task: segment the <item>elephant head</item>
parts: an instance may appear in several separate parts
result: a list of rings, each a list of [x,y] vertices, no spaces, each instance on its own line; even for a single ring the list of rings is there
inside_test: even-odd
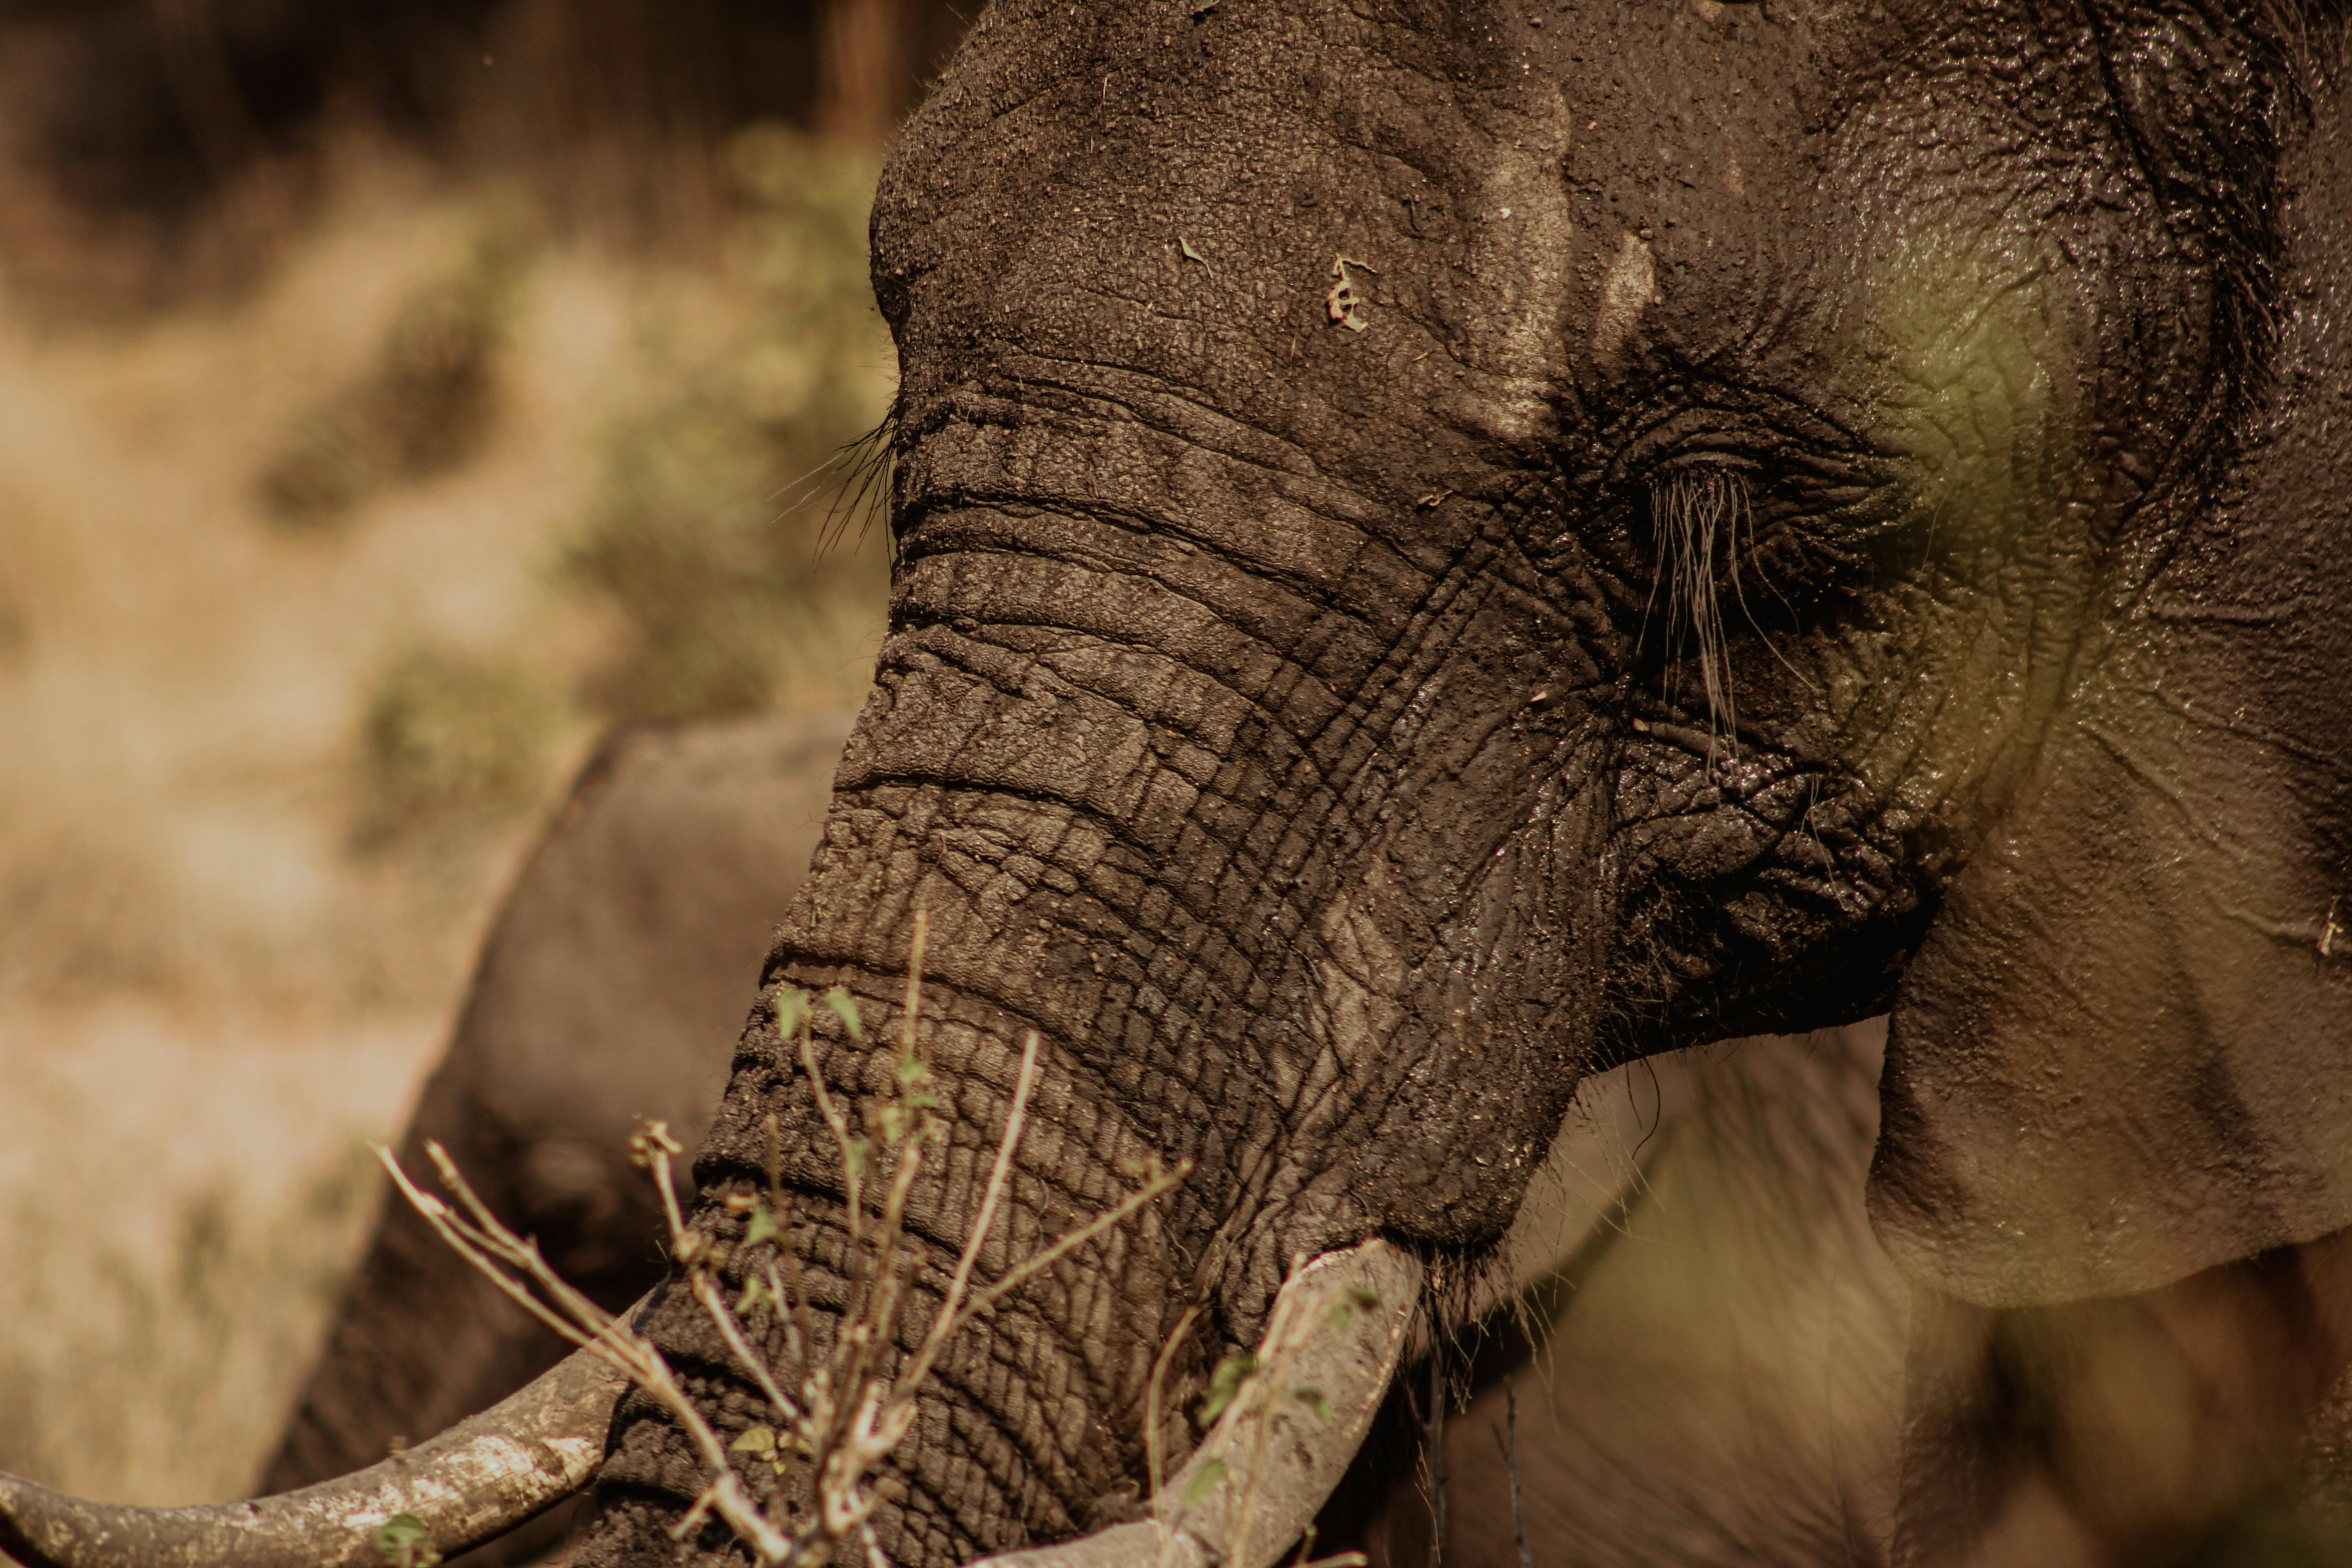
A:
[[[1360,5],[1221,0],[1197,6],[998,5],[902,138],[875,205],[875,281],[900,349],[892,626],[812,879],[770,976],[894,1005],[912,911],[930,910],[941,1045],[971,1138],[925,1223],[952,1248],[1024,1029],[1049,1042],[1052,1130],[1024,1163],[1024,1221],[1046,1234],[1113,1194],[1123,1162],[1191,1159],[1194,1176],[1152,1220],[1009,1315],[952,1372],[914,1467],[895,1550],[926,1562],[1076,1529],[1139,1471],[1144,1376],[1181,1302],[1207,1303],[1207,1352],[1252,1343],[1287,1260],[1380,1234],[1460,1255],[1500,1233],[1580,1075],[1636,1052],[1895,1011],[1874,1206],[1881,1234],[1915,1279],[1990,1306],[2136,1290],[2352,1220],[2345,973],[2347,570],[2334,558],[2344,146],[2308,58],[2336,26],[2318,10],[1799,5]],[[694,1489],[689,1457],[650,1413],[623,1421],[588,1563],[625,1562]],[[755,1019],[700,1173],[713,1190],[753,1179],[767,1111],[822,1148],[778,1041]],[[828,1070],[855,1094],[878,1068],[843,1046]]]
[[[1988,1307],[2137,1290],[2352,1221],[2348,865],[2352,574],[2342,562],[2352,158],[2327,58],[2341,23],[2319,3],[1599,0],[1565,5],[1389,0],[1002,1],[984,16],[891,158],[873,213],[875,286],[898,345],[891,626],[808,882],[767,966],[769,985],[845,986],[888,1040],[917,910],[929,919],[929,1026],[956,1135],[909,1215],[943,1278],[967,1237],[1028,1030],[1045,1050],[1008,1231],[982,1271],[1108,1205],[1144,1160],[1192,1162],[1168,1201],[1020,1293],[947,1359],[909,1443],[884,1544],[900,1563],[935,1564],[1088,1527],[1140,1478],[1147,1376],[1183,1307],[1204,1307],[1178,1378],[1256,1340],[1290,1262],[1378,1236],[1466,1259],[1503,1232],[1580,1077],[1642,1052],[1894,1012],[1873,1203],[1879,1233],[1913,1279]],[[723,1235],[781,1118],[788,1180],[837,1217],[839,1178],[794,1054],[755,1011],[699,1165],[704,1225]],[[581,1563],[670,1563],[700,1462],[659,1409],[623,1405]],[[759,1407],[679,1291],[645,1320],[723,1426]],[[819,1043],[836,1095],[878,1091],[888,1055],[837,1034]]]

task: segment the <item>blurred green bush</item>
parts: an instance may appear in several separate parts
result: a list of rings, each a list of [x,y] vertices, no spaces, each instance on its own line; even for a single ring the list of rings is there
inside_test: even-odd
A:
[[[859,445],[885,416],[895,380],[893,349],[871,300],[866,226],[877,164],[870,154],[766,125],[739,134],[727,160],[743,205],[712,287],[654,314],[648,358],[667,370],[653,380],[665,389],[613,430],[604,503],[566,553],[562,569],[572,582],[617,612],[625,630],[614,651],[590,677],[583,696],[593,710],[612,720],[685,719],[845,700],[866,685],[863,667],[844,679],[842,640],[881,600],[887,570],[877,506],[883,491],[873,447]]]

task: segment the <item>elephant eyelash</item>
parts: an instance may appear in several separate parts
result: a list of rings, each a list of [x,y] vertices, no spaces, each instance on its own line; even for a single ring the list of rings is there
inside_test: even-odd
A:
[[[1657,474],[1647,483],[1648,507],[1657,552],[1640,637],[1645,641],[1662,586],[1664,592],[1664,666],[1667,679],[1687,650],[1697,665],[1700,689],[1706,705],[1710,750],[1718,737],[1735,751],[1738,715],[1730,679],[1725,593],[1779,662],[1808,688],[1810,682],[1771,642],[1749,601],[1741,562],[1755,563],[1759,582],[1772,587],[1762,576],[1756,500],[1748,470],[1739,467],[1710,464],[1678,467]]]
[[[1753,511],[1747,476],[1741,469],[1714,465],[1672,470],[1653,479],[1648,488],[1649,510],[1656,541],[1656,564],[1643,614],[1643,637],[1662,584],[1665,590],[1664,624],[1665,667],[1669,673],[1683,657],[1685,635],[1688,635],[1707,710],[1710,747],[1717,735],[1736,738],[1738,724],[1727,657],[1721,584],[1726,583],[1745,609],[1745,591],[1739,576],[1739,560],[1754,543]]]

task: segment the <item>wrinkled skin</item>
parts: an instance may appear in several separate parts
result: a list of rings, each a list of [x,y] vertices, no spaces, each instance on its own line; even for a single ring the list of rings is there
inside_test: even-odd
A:
[[[667,1267],[656,1193],[625,1161],[628,1136],[645,1118],[661,1118],[691,1148],[726,1076],[725,1047],[752,1001],[762,951],[806,872],[850,715],[821,714],[627,733],[608,743],[586,769],[523,870],[489,936],[447,1053],[428,1083],[398,1155],[412,1173],[430,1173],[425,1142],[440,1142],[507,1225],[538,1239],[552,1265],[610,1310],[619,1310],[657,1282]],[[419,1440],[496,1403],[554,1363],[569,1347],[507,1302],[394,1197],[385,1209],[261,1490],[274,1494],[375,1464],[396,1439]],[[560,1535],[569,1515],[559,1512],[465,1562],[522,1562]]]
[[[1590,1561],[1644,1563],[1661,1540],[1708,1543],[1725,1562],[1816,1561],[1824,1540],[1881,1536],[1892,1463],[1904,1300],[1861,1215],[1862,1176],[1875,1124],[1876,1036],[1864,1029],[1852,1039],[1752,1041],[1588,1078],[1479,1294],[1486,1306],[1448,1369],[1475,1383],[1482,1404],[1453,1426],[1448,1551],[1473,1563],[1509,1549],[1511,1508],[1486,1456],[1487,1405],[1512,1384],[1526,1413],[1518,1440],[1536,1538]],[[425,1139],[450,1148],[497,1212],[611,1306],[656,1285],[665,1268],[652,1191],[617,1157],[637,1116],[652,1110],[691,1142],[724,1075],[723,1043],[750,994],[763,935],[806,867],[850,716],[825,714],[625,736],[592,762],[520,877],[491,934],[457,1029],[402,1145],[404,1162],[421,1168]],[[559,1358],[561,1342],[493,1293],[396,1200],[387,1207],[262,1491],[284,1491],[373,1463],[396,1438],[436,1431],[504,1397]],[[1412,1558],[1427,1540],[1416,1468],[1422,1434],[1400,1409],[1322,1521],[1326,1536]],[[473,1568],[535,1561],[574,1522],[562,1509],[457,1560]],[[1531,1357],[1524,1326],[1539,1327],[1542,1354]],[[1654,1475],[1660,1485],[1629,1491],[1626,1477]],[[1702,1457],[1690,1445],[1696,1430],[1717,1439]]]
[[[1045,1038],[1039,1111],[982,1274],[1109,1204],[1146,1159],[1193,1161],[1191,1181],[1143,1219],[1025,1288],[947,1357],[900,1462],[908,1489],[882,1522],[894,1558],[924,1565],[1081,1530],[1138,1485],[1147,1371],[1186,1301],[1207,1310],[1174,1362],[1180,1394],[1257,1333],[1288,1260],[1383,1233],[1450,1260],[1502,1234],[1580,1078],[1634,1054],[1893,1011],[1871,1215],[1924,1309],[2028,1315],[2212,1279],[2249,1322],[2315,1273],[2233,1261],[2317,1242],[2352,1219],[2342,879],[2352,854],[2341,415],[2351,173],[2336,92],[2304,57],[2336,48],[2332,12],[2048,5],[1727,6],[1626,0],[1562,9],[1229,0],[1204,8],[1063,4],[992,9],[899,144],[876,202],[875,279],[900,350],[893,622],[812,871],[765,979],[855,993],[875,1041],[892,1038],[913,910],[930,914],[929,1030],[954,1139],[909,1211],[934,1293],[965,1236],[1026,1029]],[[771,1113],[817,1228],[817,1304],[840,1307],[838,1177],[784,1042],[755,1013],[698,1169],[703,1226],[731,1240],[724,1199],[758,1181]],[[1968,1422],[1986,1356],[1933,1332],[1919,1343],[1897,1554],[1968,1561],[2010,1505],[2002,1485],[1937,1490],[1937,1433],[1959,1432],[1963,1473],[2017,1425]],[[622,1407],[581,1563],[677,1562],[667,1529],[702,1484],[675,1427],[643,1401]],[[646,1319],[723,1433],[761,1415],[688,1300],[673,1291]],[[2344,1357],[2326,1331],[2282,1340],[2281,1399],[2247,1450],[2286,1448]],[[823,1070],[852,1101],[881,1087],[887,1052],[827,1033]],[[2084,1511],[2086,1561],[2140,1537]],[[712,1524],[686,1556],[730,1551]]]

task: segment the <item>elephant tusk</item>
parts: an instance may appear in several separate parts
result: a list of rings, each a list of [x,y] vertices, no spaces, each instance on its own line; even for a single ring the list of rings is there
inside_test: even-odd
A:
[[[503,1532],[583,1488],[601,1458],[613,1412],[629,1380],[593,1352],[583,1349],[497,1405],[412,1449],[357,1473],[278,1496],[229,1504],[158,1509],[95,1503],[0,1473],[0,1552],[29,1568],[354,1568],[391,1561],[376,1536],[399,1515],[410,1517],[435,1550],[446,1556]]]
[[[1114,1526],[1069,1542],[1021,1550],[978,1560],[970,1568],[1270,1568],[1297,1541],[1338,1484],[1362,1443],[1396,1369],[1420,1292],[1423,1267],[1412,1253],[1377,1237],[1350,1249],[1325,1254],[1295,1271],[1281,1289],[1258,1352],[1259,1373],[1245,1394],[1225,1411],[1181,1471],[1151,1499],[1150,1518]]]

